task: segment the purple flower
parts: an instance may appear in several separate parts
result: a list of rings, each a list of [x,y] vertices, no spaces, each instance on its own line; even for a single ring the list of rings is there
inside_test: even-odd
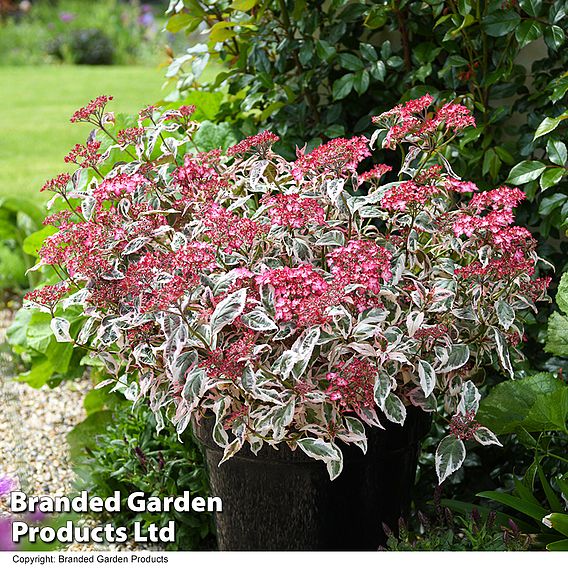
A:
[[[59,13],[59,20],[65,23],[69,23],[75,19],[75,15],[73,13],[64,11]]]
[[[8,518],[6,519],[0,519],[0,551],[11,551],[16,550],[15,544],[12,540],[12,520]]]
[[[12,491],[15,487],[15,482],[12,478],[5,476],[0,476],[0,495],[3,495],[7,494]]]

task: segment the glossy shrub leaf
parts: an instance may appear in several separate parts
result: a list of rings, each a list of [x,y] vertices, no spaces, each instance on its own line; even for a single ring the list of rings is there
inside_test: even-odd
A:
[[[535,140],[555,130],[561,122],[567,118],[565,115],[560,115],[562,116],[552,118],[548,117],[544,118],[540,124],[535,132],[534,138]]]
[[[521,48],[525,46],[539,38],[542,34],[542,28],[539,22],[532,20],[525,20],[516,28],[515,32],[515,36]]]
[[[506,35],[515,29],[520,23],[521,19],[518,13],[514,10],[499,10],[485,17],[482,21],[482,26],[486,34],[493,37],[500,37]]]
[[[345,75],[336,81],[333,85],[333,90],[332,92],[334,100],[339,100],[343,99],[349,95],[353,88],[354,82],[354,75],[351,73]]]
[[[557,165],[562,166],[566,165],[568,158],[568,151],[566,146],[564,142],[550,139],[547,144],[547,155],[551,162]]]
[[[543,191],[558,184],[562,179],[566,175],[567,171],[565,168],[560,167],[556,168],[548,168],[542,175],[540,179],[540,186]]]
[[[540,161],[524,161],[513,167],[506,182],[516,185],[522,185],[538,178],[547,167]]]

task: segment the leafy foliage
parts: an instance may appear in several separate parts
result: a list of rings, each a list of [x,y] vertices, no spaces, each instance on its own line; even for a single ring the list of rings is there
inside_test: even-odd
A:
[[[161,498],[174,495],[182,495],[184,491],[189,491],[191,496],[207,496],[209,492],[206,472],[199,449],[191,436],[185,435],[182,443],[174,431],[168,430],[156,435],[156,425],[151,412],[146,406],[139,406],[132,410],[131,405],[114,401],[111,410],[99,410],[90,413],[86,421],[75,427],[68,436],[73,452],[74,467],[79,476],[76,486],[78,490],[87,490],[89,494],[107,498],[117,491],[126,499],[132,492],[143,491],[145,495]],[[154,523],[164,527],[173,519],[176,524],[176,541],[169,546],[171,550],[190,550],[210,548],[214,545],[212,516],[206,513],[149,512],[133,513],[123,504],[119,513],[113,514],[112,521],[115,525],[130,527],[137,521],[144,525]]]
[[[546,351],[558,356],[564,357],[568,357],[568,274],[566,271],[561,278],[557,293],[556,300],[557,305],[563,313],[555,312],[551,315],[548,324],[547,342],[545,347]]]

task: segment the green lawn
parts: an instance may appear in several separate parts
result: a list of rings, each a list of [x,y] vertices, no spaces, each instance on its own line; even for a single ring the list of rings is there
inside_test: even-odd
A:
[[[72,112],[99,94],[107,94],[115,97],[108,109],[116,112],[135,113],[143,106],[154,103],[162,98],[163,70],[149,67],[96,67],[76,66],[0,67],[0,195],[26,194],[34,198],[45,198],[39,191],[45,180],[67,169],[62,159],[74,144],[84,142],[90,130],[89,125],[69,123]]]

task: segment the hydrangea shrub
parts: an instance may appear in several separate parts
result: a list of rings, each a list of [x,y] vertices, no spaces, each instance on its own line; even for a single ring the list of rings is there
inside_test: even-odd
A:
[[[432,412],[443,408],[450,418],[448,433],[436,452],[436,467],[441,481],[460,467],[465,457],[465,440],[474,439],[483,444],[499,444],[494,434],[474,420],[481,397],[474,383],[479,368],[493,362],[511,376],[523,333],[523,314],[546,296],[547,278],[535,278],[536,242],[527,230],[514,226],[513,210],[525,197],[519,189],[503,187],[481,193],[473,183],[456,178],[443,150],[473,119],[466,107],[450,103],[432,111],[428,94],[374,118],[378,129],[370,141],[364,137],[334,139],[310,152],[300,149],[292,162],[271,150],[278,138],[270,132],[257,133],[224,151],[200,152],[193,142],[199,125],[192,120],[193,107],[164,111],[151,106],[140,113],[137,127],[110,134],[113,115],[105,110],[109,97],[100,97],[75,113],[72,121],[88,121],[113,141],[104,153],[95,135],[85,146],[76,146],[66,159],[80,166],[73,176],[61,175],[44,186],[70,206],[45,220],[59,230],[44,241],[37,267],[51,264],[61,276],[61,283],[31,292],[26,301],[52,314],[52,330],[58,339],[86,347],[103,361],[116,384],[131,400],[147,399],[160,424],[168,416],[181,432],[207,412],[215,418],[214,441],[223,447],[226,461],[248,443],[255,454],[264,444],[286,444],[326,463],[331,479],[342,472],[341,442],[367,448],[366,428],[382,428],[387,421],[403,425],[410,405]],[[401,148],[403,160],[397,175],[381,163],[361,172],[378,139],[385,148]],[[64,309],[80,305],[84,318],[72,330]],[[111,164],[112,151],[118,148],[127,159]]]

